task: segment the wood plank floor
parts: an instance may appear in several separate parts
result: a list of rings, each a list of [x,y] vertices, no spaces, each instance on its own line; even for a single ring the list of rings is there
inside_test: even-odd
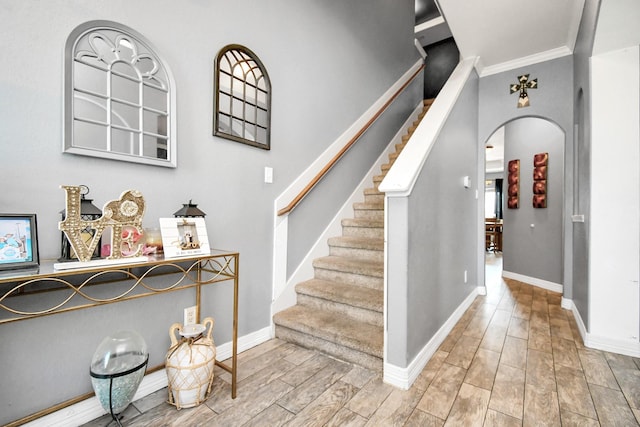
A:
[[[121,420],[125,426],[444,426],[636,426],[640,417],[640,359],[585,348],[571,312],[561,308],[561,295],[501,277],[501,258],[493,255],[487,260],[487,295],[478,297],[439,348],[409,391],[402,391],[383,383],[376,373],[276,339],[267,342],[239,355],[238,398],[230,399],[230,375],[217,368],[212,395],[205,403],[195,408],[178,410],[166,403],[168,390],[164,389],[131,404]],[[84,426],[105,426],[110,419],[105,416]]]

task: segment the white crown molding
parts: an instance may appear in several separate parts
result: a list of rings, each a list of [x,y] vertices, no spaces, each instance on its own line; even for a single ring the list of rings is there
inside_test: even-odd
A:
[[[484,77],[518,68],[527,66],[559,58],[570,55],[574,52],[568,47],[565,46],[553,49],[501,63],[489,66],[481,66],[481,62],[479,60],[476,69],[480,77]]]

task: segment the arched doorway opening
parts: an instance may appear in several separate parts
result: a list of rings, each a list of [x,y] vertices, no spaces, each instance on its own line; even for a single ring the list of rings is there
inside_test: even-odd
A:
[[[565,148],[566,138],[565,132],[552,121],[536,117],[523,117],[508,122],[499,127],[485,144],[485,218],[494,218],[499,225],[493,228],[498,231],[489,238],[490,219],[485,220],[485,282],[487,286],[503,277],[511,278],[557,292],[562,292],[564,275],[563,251],[564,183]],[[546,165],[535,164],[538,155],[546,155]],[[509,161],[517,171],[509,174]],[[502,160],[496,160],[502,150]]]

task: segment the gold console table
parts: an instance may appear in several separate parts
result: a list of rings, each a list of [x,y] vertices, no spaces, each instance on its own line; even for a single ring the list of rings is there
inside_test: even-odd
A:
[[[233,321],[231,366],[216,360],[215,364],[231,374],[231,397],[236,398],[237,359],[239,253],[213,249],[210,253],[176,258],[148,257],[135,263],[123,258],[122,263],[107,265],[87,263],[78,268],[56,270],[53,262],[41,262],[38,271],[18,270],[0,273],[0,328],[2,324],[125,301],[165,293],[195,288],[196,298],[196,320],[200,323],[201,290],[202,286],[233,280]],[[65,297],[50,306],[33,309],[33,303],[21,304],[20,300],[36,298],[40,294],[53,291],[61,292]],[[66,407],[92,396],[93,392],[44,410],[9,425],[19,425]],[[114,295],[98,297],[91,294],[91,289],[113,283],[127,283],[123,286],[119,286]],[[159,287],[153,279],[161,276],[176,276],[168,283],[162,283]],[[152,371],[164,368],[160,366],[148,370]]]

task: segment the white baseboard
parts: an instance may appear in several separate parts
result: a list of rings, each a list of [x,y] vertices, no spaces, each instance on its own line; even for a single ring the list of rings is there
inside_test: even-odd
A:
[[[476,287],[458,307],[406,368],[399,367],[385,362],[384,367],[383,381],[389,384],[407,391],[417,378],[433,355],[466,311],[471,305],[478,294],[480,287]]]
[[[37,419],[24,425],[28,427],[66,427],[79,426],[95,419],[107,413],[99,403],[97,397],[92,397],[60,410]],[[160,370],[147,375],[143,379],[133,399],[135,401],[167,386],[168,382],[165,370]],[[271,328],[267,327],[239,338],[238,341],[238,354],[271,339]],[[228,342],[216,347],[216,359],[222,361],[230,358],[232,354],[232,343]]]
[[[558,283],[552,282],[537,278],[531,277],[516,273],[505,271],[503,269],[502,275],[503,277],[512,279],[516,280],[554,292],[563,293],[563,285]]]
[[[95,419],[107,413],[102,407],[97,397],[94,396],[70,406],[27,423],[25,426],[30,427],[62,427],[79,426]],[[147,375],[143,379],[133,399],[135,401],[167,386],[168,382],[165,370],[160,370]]]
[[[270,326],[238,338],[238,353],[248,350],[267,341],[272,338]],[[228,342],[216,347],[216,359],[220,361],[228,359],[232,356],[232,342]]]
[[[586,347],[614,353],[621,354],[633,357],[640,357],[640,343],[638,340],[628,339],[627,340],[615,338],[600,336],[589,333],[586,328],[582,318],[580,314],[572,300],[566,300],[569,307],[565,307],[565,300],[563,297],[563,308],[571,309],[577,324],[581,336]]]
[[[584,342],[586,347],[592,348],[609,352],[616,353],[638,358],[640,355],[640,343],[636,340],[627,340],[598,336],[588,333],[587,333]]]
[[[567,300],[569,299],[562,298],[562,308],[571,310],[573,314],[577,324],[580,334],[584,342],[586,342],[587,330],[580,313],[572,300]]]

